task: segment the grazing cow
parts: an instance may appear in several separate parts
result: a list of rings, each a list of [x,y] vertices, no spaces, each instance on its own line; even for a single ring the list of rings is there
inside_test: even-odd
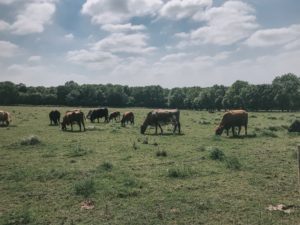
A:
[[[58,125],[60,122],[60,112],[57,110],[53,110],[49,113],[50,125],[55,124],[53,125]]]
[[[67,130],[67,125],[71,125],[71,129],[73,132],[73,124],[76,123],[79,125],[80,130],[81,132],[81,123],[83,126],[85,132],[85,127],[84,120],[85,118],[84,113],[79,110],[75,110],[73,111],[67,111],[64,116],[61,124],[62,130]]]
[[[129,121],[131,124],[134,124],[134,116],[133,112],[125,112],[122,117],[121,122],[121,124],[124,128],[126,122],[128,124]]]
[[[0,111],[0,122],[3,126],[4,125],[8,126],[12,120],[11,119],[10,113],[5,111]]]
[[[300,132],[300,121],[299,120],[295,120],[290,126],[288,130],[290,132]]]
[[[97,108],[99,109],[94,109],[89,111],[87,117],[87,118],[91,120],[92,124],[96,118],[99,124],[99,118],[105,117],[103,118],[105,118],[105,122],[108,122],[108,109],[106,108]]]
[[[112,112],[109,116],[109,123],[113,118],[116,122],[118,117],[119,122],[120,120],[120,112],[118,111],[114,111],[116,112]]]
[[[155,126],[155,134],[157,134],[157,127],[159,127],[161,131],[161,135],[163,132],[161,125],[172,124],[174,127],[173,133],[175,133],[175,132],[178,127],[178,132],[180,135],[180,124],[179,119],[180,115],[180,111],[177,109],[166,110],[158,109],[159,110],[154,110],[148,113],[146,118],[142,126],[141,127],[141,134],[144,134],[146,130],[147,126]]]
[[[231,128],[232,130],[233,136],[235,136],[235,132],[234,131],[235,127],[238,127],[238,135],[240,135],[241,127],[244,126],[245,128],[245,135],[247,135],[248,115],[248,113],[244,110],[232,110],[227,112],[226,112],[223,116],[222,120],[219,126],[216,128],[215,133],[216,135],[220,135],[222,134],[224,129],[225,129],[228,137],[229,133],[229,129]]]

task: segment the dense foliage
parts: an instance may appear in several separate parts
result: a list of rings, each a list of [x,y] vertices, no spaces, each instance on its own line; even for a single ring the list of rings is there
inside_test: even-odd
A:
[[[23,84],[15,84],[11,82],[0,82],[0,105],[26,104],[35,105],[56,105],[79,106],[99,106],[122,107],[132,106],[141,107],[149,107],[153,108],[162,107],[193,109],[217,110],[235,108],[242,108],[250,110],[296,110],[300,109],[300,78],[293,74],[289,73],[275,78],[271,84],[252,85],[244,81],[237,81],[229,87],[221,85],[215,85],[211,87],[204,88],[198,87],[190,87],[167,89],[158,86],[133,87],[108,84],[104,85],[100,84],[86,84],[80,85],[73,81],[66,82],[65,85],[61,85],[56,87],[28,87]]]

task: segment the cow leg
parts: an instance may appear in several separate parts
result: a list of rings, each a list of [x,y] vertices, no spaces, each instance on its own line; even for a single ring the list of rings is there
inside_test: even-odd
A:
[[[81,132],[81,122],[79,121],[77,122],[80,130]]]
[[[71,131],[73,131],[73,123],[71,121]]]
[[[229,135],[229,129],[226,129],[226,133],[228,137]]]
[[[245,134],[247,137],[247,125],[245,125]]]
[[[179,122],[177,124],[178,130],[179,135],[181,132],[181,125]]]
[[[155,134],[157,134],[157,130],[158,124],[155,124]]]
[[[238,128],[238,137],[240,135],[241,127],[240,125]]]
[[[232,133],[234,137],[235,135],[235,128],[236,127],[232,126]]]
[[[163,134],[163,132],[162,128],[160,124],[158,124],[159,127],[161,131],[161,134]]]

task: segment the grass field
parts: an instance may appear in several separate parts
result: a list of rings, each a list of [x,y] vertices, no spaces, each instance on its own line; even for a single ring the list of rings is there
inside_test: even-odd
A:
[[[9,127],[0,127],[0,224],[157,224],[259,224],[263,225],[274,224],[300,224],[300,198],[297,176],[297,164],[296,147],[300,142],[300,134],[288,134],[286,128],[294,120],[300,117],[300,113],[249,113],[249,137],[233,138],[224,134],[220,137],[214,136],[214,129],[222,117],[222,113],[210,114],[206,112],[182,110],[180,117],[183,135],[171,135],[172,127],[164,127],[165,135],[153,135],[155,129],[147,129],[146,135],[139,134],[140,127],[149,109],[135,108],[118,110],[123,111],[133,111],[136,117],[134,126],[129,125],[124,128],[118,123],[94,123],[86,122],[87,132],[78,132],[78,126],[74,125],[74,132],[63,132],[56,126],[49,126],[48,114],[51,107],[10,107],[2,106],[0,108],[12,112],[13,122]],[[278,211],[270,211],[265,208],[278,204],[291,205],[295,206],[290,214]],[[83,209],[81,206],[90,200],[91,209]],[[70,108],[58,108],[62,113]],[[89,109],[82,109],[86,114]]]

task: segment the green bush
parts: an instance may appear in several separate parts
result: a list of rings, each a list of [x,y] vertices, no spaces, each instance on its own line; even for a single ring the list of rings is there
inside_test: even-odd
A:
[[[75,193],[76,195],[80,195],[86,197],[86,198],[88,197],[96,191],[95,186],[94,180],[91,178],[88,178],[84,179],[75,183],[74,185]]]
[[[169,169],[168,172],[168,177],[175,178],[184,178],[190,176],[192,173],[191,169],[184,166],[180,167],[174,167]]]
[[[223,161],[225,157],[225,155],[222,150],[221,150],[217,148],[213,148],[210,153],[209,156],[212,160],[218,160]]]
[[[158,150],[156,153],[157,158],[158,157],[163,156],[161,157],[166,157],[167,156],[167,152],[164,150]]]
[[[110,171],[113,169],[113,164],[109,162],[106,162],[102,163],[100,166],[99,165],[97,169],[99,170]]]

